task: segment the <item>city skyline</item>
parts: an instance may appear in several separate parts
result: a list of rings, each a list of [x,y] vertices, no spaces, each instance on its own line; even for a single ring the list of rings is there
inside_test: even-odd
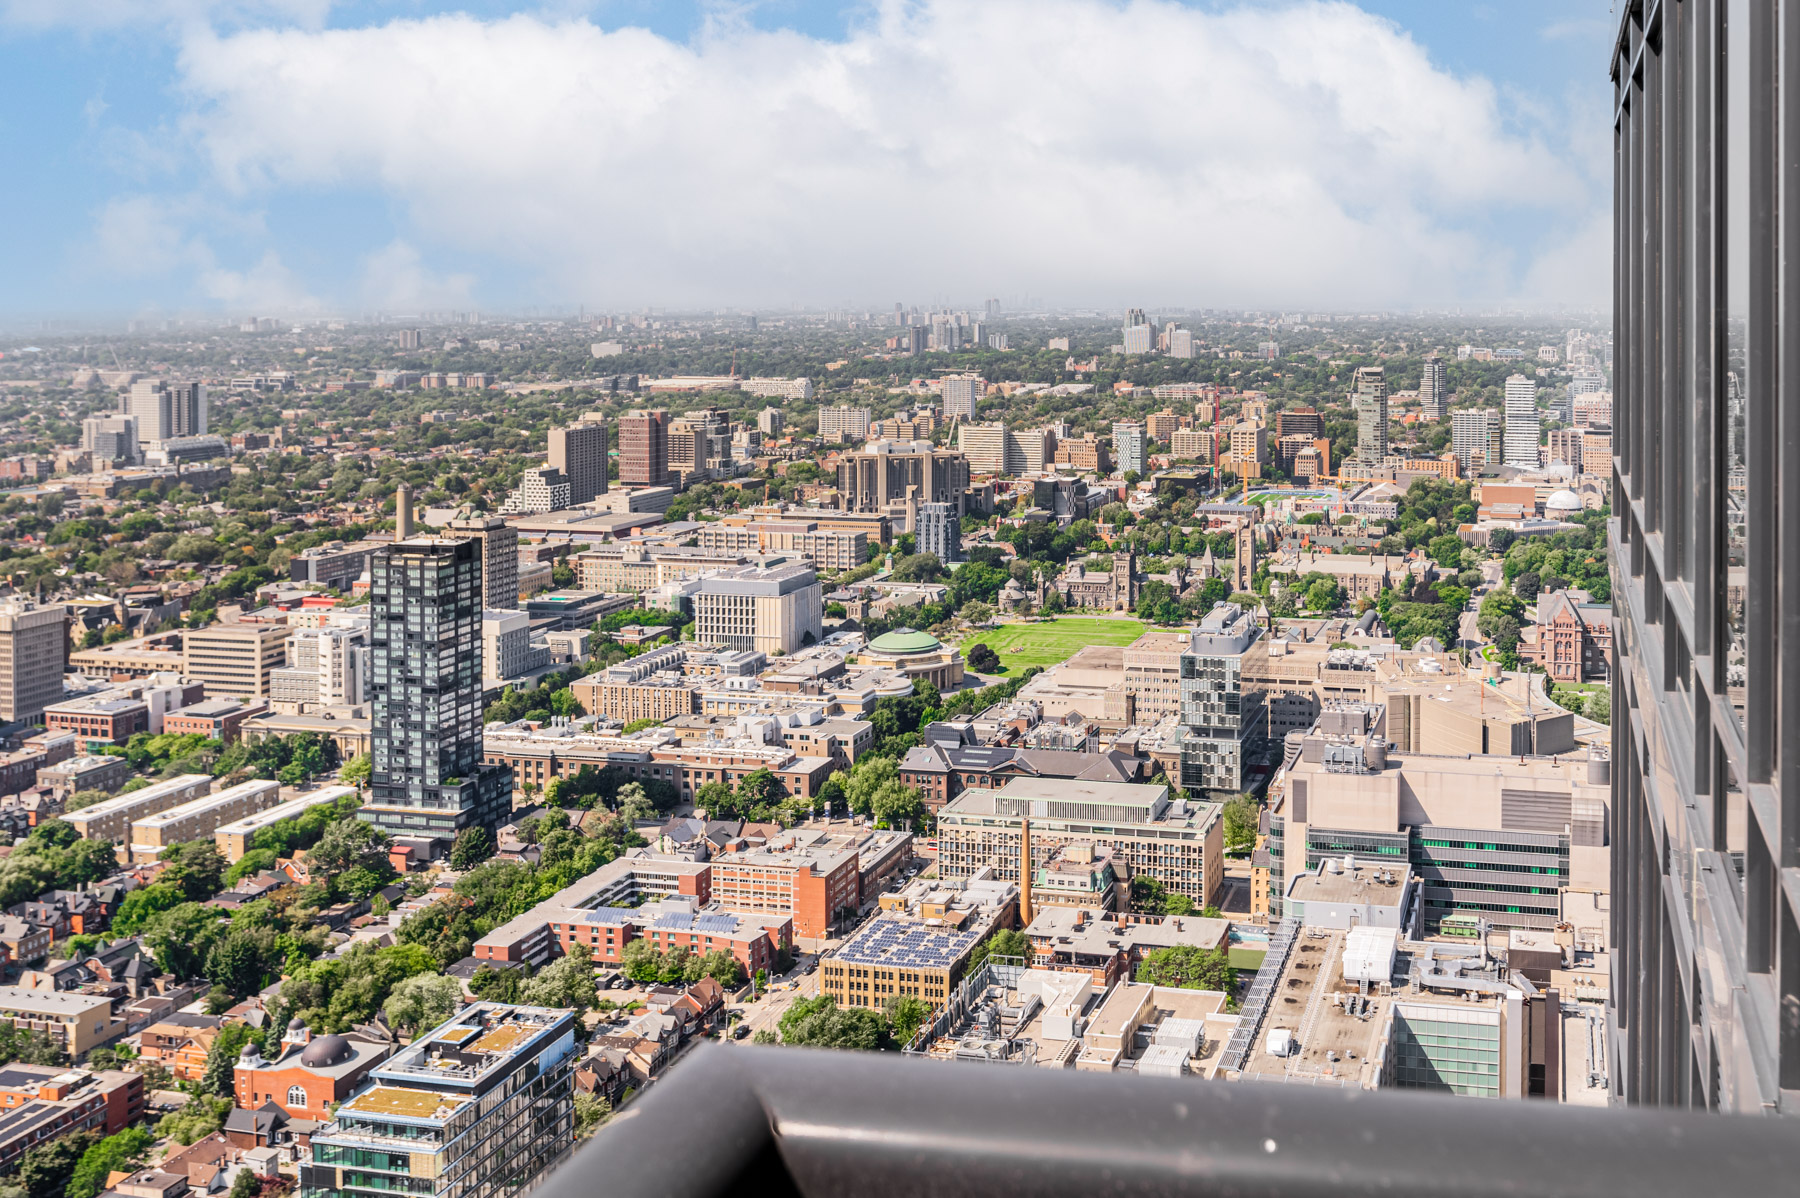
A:
[[[0,7],[0,56],[31,124],[13,129],[26,183],[0,204],[13,227],[34,229],[0,298],[8,316],[204,312],[282,314],[592,305],[879,305],[895,294],[941,300],[999,295],[1057,305],[1603,305],[1607,300],[1608,150],[1595,138],[1606,81],[1595,69],[1611,24],[1600,6],[1535,4],[1447,13],[1405,0],[1247,6],[1069,0],[1023,9],[798,5],[726,11],[707,6],[374,5],[307,0],[53,5],[16,0]],[[1019,104],[1030,81],[1065,60],[1096,85],[1055,105]],[[623,108],[597,79],[631,80],[643,104]],[[915,100],[921,78],[948,79],[920,112]],[[868,228],[909,227],[904,239],[870,239]],[[1124,224],[1157,234],[1119,240]]]

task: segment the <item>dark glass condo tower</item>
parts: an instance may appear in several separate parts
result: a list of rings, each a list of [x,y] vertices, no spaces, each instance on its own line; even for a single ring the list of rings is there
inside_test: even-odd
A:
[[[1800,297],[1800,11],[1768,0],[1629,0],[1623,4],[1611,71],[1615,87],[1614,484],[1611,538],[1614,605],[1612,991],[1617,1030],[1614,1088],[1630,1101],[1744,1112],[1795,1112],[1800,1094],[1800,598],[1784,584],[1800,577],[1800,314],[1787,311]]]
[[[450,839],[468,825],[481,824],[492,830],[510,810],[511,783],[507,768],[482,764],[482,565],[474,541],[420,538],[402,540],[376,553],[371,565],[371,629],[372,757],[371,793],[364,809],[365,817],[391,835]]]

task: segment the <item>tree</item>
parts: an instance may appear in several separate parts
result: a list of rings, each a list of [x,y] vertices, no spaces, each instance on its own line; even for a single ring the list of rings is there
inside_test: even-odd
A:
[[[1441,568],[1454,571],[1460,569],[1461,556],[1465,546],[1461,539],[1453,533],[1447,533],[1431,539],[1427,546],[1427,553]]]
[[[367,752],[354,757],[341,768],[339,778],[342,785],[352,785],[361,788],[369,785],[372,772],[372,758]]]
[[[888,783],[898,784],[897,764],[892,756],[864,755],[854,763],[845,783],[846,798],[850,811],[860,815],[871,815],[876,794]]]
[[[824,995],[815,999],[795,1001],[780,1019],[781,1042],[789,1045],[846,1050],[875,1051],[891,1045],[886,1018],[874,1011],[860,1008],[839,1009],[831,996]]]
[[[85,789],[73,793],[65,803],[65,811],[70,812],[76,811],[106,800],[110,797],[107,791],[96,789]]]
[[[234,1068],[245,1045],[257,1036],[246,1023],[224,1023],[217,1029],[214,1040],[208,1051],[200,1085],[202,1092],[215,1095],[231,1096],[234,1088]]]
[[[694,793],[694,805],[697,812],[704,812],[707,818],[712,819],[730,818],[737,809],[737,798],[728,784],[717,781],[711,781],[704,784]]]
[[[906,1045],[912,1041],[919,1029],[930,1016],[932,1008],[920,999],[911,995],[894,995],[889,997],[884,1006],[884,1012],[893,1030],[893,1038],[899,1045]]]
[[[1609,690],[1599,689],[1589,695],[1586,702],[1584,713],[1588,719],[1604,724],[1611,724],[1611,698]]]
[[[143,1127],[129,1127],[100,1141],[84,1152],[75,1166],[63,1191],[65,1198],[92,1198],[105,1190],[107,1177],[113,1172],[129,1172],[141,1163],[156,1138]]]
[[[661,955],[648,940],[636,939],[627,944],[620,956],[620,969],[625,976],[635,981],[644,982],[656,982],[661,970]]]
[[[132,935],[140,931],[151,917],[161,912],[169,910],[185,901],[182,888],[170,883],[159,882],[128,893],[121,903],[111,926],[111,931],[120,936]]]
[[[185,1147],[219,1130],[233,1106],[231,1099],[193,1094],[186,1105],[180,1110],[165,1116],[156,1124],[156,1131],[161,1136],[173,1139]]]
[[[1132,877],[1130,881],[1131,904],[1134,911],[1142,913],[1159,913],[1164,909],[1167,896],[1165,888],[1159,880],[1150,875],[1140,873]]]
[[[877,822],[888,828],[915,828],[923,825],[928,817],[928,811],[917,788],[892,780],[883,784],[870,799],[870,813]]]
[[[1205,950],[1192,946],[1177,946],[1149,952],[1141,961],[1135,979],[1139,983],[1194,989],[1219,990],[1229,995],[1235,992],[1237,970],[1230,965],[1228,954],[1224,948]]]
[[[1034,952],[1029,939],[1022,932],[1004,929],[995,932],[986,940],[978,944],[972,952],[965,972],[972,974],[992,957],[1020,958],[1027,967],[1033,962]]]
[[[574,1009],[581,1013],[593,1007],[596,997],[596,989],[591,952],[585,945],[576,944],[563,956],[545,967],[534,977],[525,982],[521,989],[521,1001],[526,1005]]]
[[[961,614],[963,619],[973,624],[982,624],[993,618],[994,610],[989,604],[978,600],[974,600],[962,605]]]
[[[578,1089],[574,1093],[575,1133],[577,1139],[588,1138],[611,1118],[612,1106],[607,1100]]]
[[[74,1170],[89,1148],[100,1140],[99,1132],[80,1131],[37,1145],[25,1153],[17,1175],[18,1181],[28,1198],[57,1198],[64,1193]]]
[[[382,1008],[390,1025],[404,1034],[415,1035],[438,1025],[455,1013],[461,1001],[461,988],[454,978],[426,973],[406,978],[393,988]]]
[[[153,916],[145,923],[142,934],[143,942],[163,969],[183,981],[199,976],[214,944],[221,936],[223,911],[193,902],[185,902]]]
[[[208,839],[178,843],[162,850],[158,859],[168,864],[159,881],[179,886],[189,901],[204,902],[219,892],[227,864],[214,841]]]
[[[261,1183],[247,1166],[241,1167],[234,1180],[227,1198],[256,1198],[261,1189]]]
[[[341,875],[359,867],[368,871],[383,881],[393,878],[397,874],[387,856],[389,841],[387,835],[361,819],[340,819],[329,824],[317,842],[308,852],[308,863],[325,876],[329,891],[337,893]]]
[[[524,979],[516,969],[496,969],[488,965],[479,966],[470,981],[470,990],[478,997],[487,1001],[517,1004]]]
[[[985,643],[976,643],[970,647],[967,653],[967,663],[970,668],[980,673],[993,674],[1000,672],[1004,667],[997,653]]]
[[[1226,801],[1223,812],[1225,847],[1227,852],[1242,852],[1253,847],[1260,819],[1260,806],[1251,795],[1238,795]]]
[[[493,838],[484,826],[476,824],[465,828],[458,834],[453,844],[450,859],[451,868],[460,871],[468,869],[492,856],[494,849]]]

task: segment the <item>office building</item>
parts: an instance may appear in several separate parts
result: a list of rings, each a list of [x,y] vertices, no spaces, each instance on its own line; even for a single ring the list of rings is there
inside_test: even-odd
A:
[[[385,542],[363,541],[347,544],[336,540],[305,549],[293,557],[290,564],[291,581],[326,587],[348,594],[356,582],[367,570],[373,554]]]
[[[117,465],[133,465],[141,462],[136,419],[127,414],[99,414],[83,419],[81,449],[88,451],[97,470]]]
[[[792,653],[817,641],[822,634],[822,589],[812,568],[802,565],[782,565],[770,567],[743,566],[700,577],[693,599],[695,640],[736,650],[754,650],[772,657],[779,653]]]
[[[766,442],[781,437],[785,427],[785,419],[783,411],[779,408],[770,406],[763,409],[758,416],[758,429]]]
[[[1616,189],[1625,198],[1615,225],[1612,582],[1614,616],[1612,1014],[1618,1033],[1613,1090],[1629,1101],[1789,1115],[1800,1109],[1800,898],[1794,886],[1799,709],[1790,680],[1800,676],[1800,640],[1787,632],[1796,601],[1784,582],[1800,573],[1792,542],[1792,424],[1790,312],[1795,161],[1786,126],[1797,88],[1790,11],[1763,4],[1712,5],[1713,26],[1695,31],[1690,9],[1624,3],[1614,50]]]
[[[1546,464],[1552,465],[1561,464],[1568,465],[1577,472],[1584,470],[1584,429],[1577,427],[1553,429],[1549,434]]]
[[[1293,435],[1300,435],[1312,439],[1322,438],[1324,434],[1323,419],[1316,409],[1310,406],[1283,409],[1276,414],[1275,433],[1277,440]]]
[[[481,628],[483,679],[492,682],[519,678],[550,664],[550,653],[547,645],[533,646],[530,620],[523,610],[483,610]]]
[[[184,633],[182,640],[182,673],[191,680],[203,683],[208,697],[269,697],[272,673],[286,664],[286,640],[289,631],[285,624],[246,621],[233,624],[217,624]]]
[[[954,506],[946,503],[925,503],[918,506],[917,548],[919,552],[935,554],[946,565],[962,561],[961,523]]]
[[[745,394],[760,398],[777,398],[797,400],[808,400],[814,396],[814,388],[809,377],[788,378],[754,377],[742,381],[740,388]]]
[[[372,568],[371,621],[372,774],[365,817],[391,835],[451,839],[466,826],[480,824],[492,829],[509,808],[510,781],[504,768],[482,765],[481,573],[473,541],[416,537],[400,541],[376,555]]]
[[[548,436],[548,465],[562,473],[570,488],[569,502],[571,506],[584,505],[608,490],[608,435],[603,415],[589,412],[573,425],[551,429]]]
[[[1357,368],[1353,382],[1352,405],[1357,415],[1358,439],[1355,456],[1364,462],[1379,463],[1389,457],[1389,437],[1388,396],[1384,368],[1375,365]]]
[[[749,520],[729,518],[703,523],[698,532],[698,550],[721,559],[706,568],[743,564],[744,555],[779,554],[803,557],[817,569],[838,572],[867,563],[869,539],[867,532],[822,527],[816,519],[767,518]],[[703,572],[702,568],[662,567],[672,556],[671,551],[633,555],[630,550],[642,548],[630,545],[619,551],[618,573],[622,578],[638,566],[655,563],[657,580],[648,584],[615,588],[640,591]],[[597,556],[592,554],[581,554],[577,560],[580,565]],[[649,570],[639,570],[639,582],[650,577]],[[611,578],[611,570],[594,575],[598,578]],[[593,589],[608,589],[596,584]]]
[[[978,402],[985,392],[986,383],[980,376],[969,374],[945,376],[941,384],[942,409],[946,420],[974,421]]]
[[[518,486],[510,493],[501,510],[505,514],[540,514],[568,509],[571,505],[571,487],[561,471],[550,467],[527,468],[522,474]]]
[[[38,720],[46,707],[59,701],[63,694],[62,680],[68,639],[66,609],[59,604],[39,605],[17,597],[0,603],[0,723]]]
[[[869,442],[864,449],[839,455],[838,484],[842,506],[849,512],[882,513],[890,503],[907,501],[951,503],[962,512],[970,474],[968,459],[960,451],[939,449],[927,441],[901,442],[878,440]]]
[[[132,384],[123,401],[122,412],[135,420],[140,448],[175,438],[200,436],[208,433],[208,419],[206,389],[201,383],[168,383],[162,380],[143,380]]]
[[[723,411],[712,409],[696,409],[671,422],[668,427],[668,466],[672,478],[683,488],[691,483],[728,477],[732,471],[730,418]]]
[[[1200,908],[1208,904],[1221,883],[1223,866],[1223,826],[1221,805],[1172,798],[1168,786],[1019,776],[996,788],[967,788],[938,812],[940,877],[949,882],[962,882],[988,867],[996,880],[1018,883],[1027,823],[1033,871],[1047,866],[1070,844],[1083,843],[1110,846],[1115,865],[1133,876],[1146,873],[1170,892],[1184,894]]]
[[[1121,474],[1136,471],[1140,476],[1147,472],[1146,436],[1143,424],[1138,422],[1114,422],[1112,426],[1113,449],[1117,467]]]
[[[1176,328],[1168,334],[1168,356],[1177,359],[1193,359],[1195,355],[1195,343],[1192,331],[1184,328]]]
[[[1127,311],[1123,328],[1123,352],[1127,354],[1148,354],[1155,348],[1156,330],[1148,320],[1143,310],[1134,308]]]
[[[871,413],[868,408],[843,405],[827,406],[821,405],[818,416],[818,435],[821,441],[828,443],[852,443],[864,441],[869,436]]]
[[[1422,366],[1419,392],[1422,418],[1435,421],[1443,419],[1446,413],[1448,397],[1447,378],[1445,364],[1439,355],[1433,354],[1425,359]]]
[[[1028,476],[1045,473],[1054,464],[1057,441],[1055,432],[1048,428],[1035,428],[1014,432],[1013,436],[1019,450],[1019,468],[1021,473]]]
[[[483,607],[509,609],[520,603],[518,536],[517,528],[500,517],[474,515],[452,521],[441,534],[453,540],[470,540],[476,543],[481,564]],[[573,503],[575,491],[571,482],[570,497]],[[601,493],[606,489],[602,481]]]
[[[1228,796],[1245,790],[1250,754],[1266,734],[1266,699],[1257,687],[1244,685],[1244,657],[1260,639],[1261,631],[1252,609],[1221,603],[1208,614],[1191,636],[1180,658],[1180,718],[1183,729],[1181,748],[1181,786],[1195,793],[1214,791]]]
[[[964,423],[957,427],[957,446],[967,460],[969,472],[973,475],[1015,475],[1024,472],[1024,456],[1022,448],[1010,429],[1000,422],[983,424]]]
[[[1508,377],[1505,383],[1504,411],[1505,415],[1504,465],[1534,471],[1540,467],[1540,444],[1541,422],[1536,400],[1536,382],[1528,376],[1516,374]]]
[[[316,707],[356,706],[365,701],[369,666],[368,628],[362,627],[327,626],[293,632],[286,640],[286,666],[272,672],[269,698],[278,710],[300,715]]]
[[[669,416],[666,410],[631,410],[618,419],[620,482],[625,487],[662,487],[670,485],[668,436]]]
[[[1467,408],[1452,412],[1452,452],[1465,474],[1484,466],[1498,465],[1501,459],[1494,452],[1502,431],[1502,415],[1497,409]]]
[[[311,1162],[300,1166],[301,1198],[330,1198],[366,1190],[384,1193],[429,1193],[457,1198],[524,1192],[569,1153],[574,1141],[572,1068],[579,1051],[576,1033],[580,1016],[575,1011],[480,1002],[470,1005],[373,1068],[361,1090],[337,1107],[331,1121],[311,1136]],[[304,1065],[352,1055],[356,1049],[345,1037],[331,1035],[314,1038],[297,1059]]]

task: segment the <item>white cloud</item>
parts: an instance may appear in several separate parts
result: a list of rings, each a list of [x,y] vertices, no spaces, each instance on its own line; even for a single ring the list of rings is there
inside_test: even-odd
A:
[[[199,281],[203,293],[229,310],[256,313],[289,315],[317,310],[321,306],[285,265],[277,252],[272,249],[264,252],[260,259],[246,270],[238,271],[215,266],[202,272]]]
[[[410,244],[398,240],[363,259],[360,300],[368,307],[384,311],[420,311],[471,305],[475,277],[469,274],[438,275],[425,266],[418,251]]]
[[[1163,0],[886,1],[841,43],[711,21],[691,45],[578,20],[449,16],[341,30],[277,29],[190,33],[181,52],[181,85],[193,106],[188,129],[222,187],[248,205],[276,189],[376,188],[404,215],[404,241],[382,252],[398,296],[467,295],[472,280],[435,278],[411,246],[444,247],[534,280],[544,296],[606,304],[917,300],[1025,291],[1065,301],[1402,305],[1512,297],[1525,277],[1552,277],[1480,232],[1489,218],[1533,214],[1550,245],[1577,235],[1602,199],[1581,166],[1514,128],[1534,125],[1486,82],[1447,75],[1395,25],[1340,2],[1202,12]],[[1607,292],[1605,272],[1582,284],[1570,302],[1600,302]]]

